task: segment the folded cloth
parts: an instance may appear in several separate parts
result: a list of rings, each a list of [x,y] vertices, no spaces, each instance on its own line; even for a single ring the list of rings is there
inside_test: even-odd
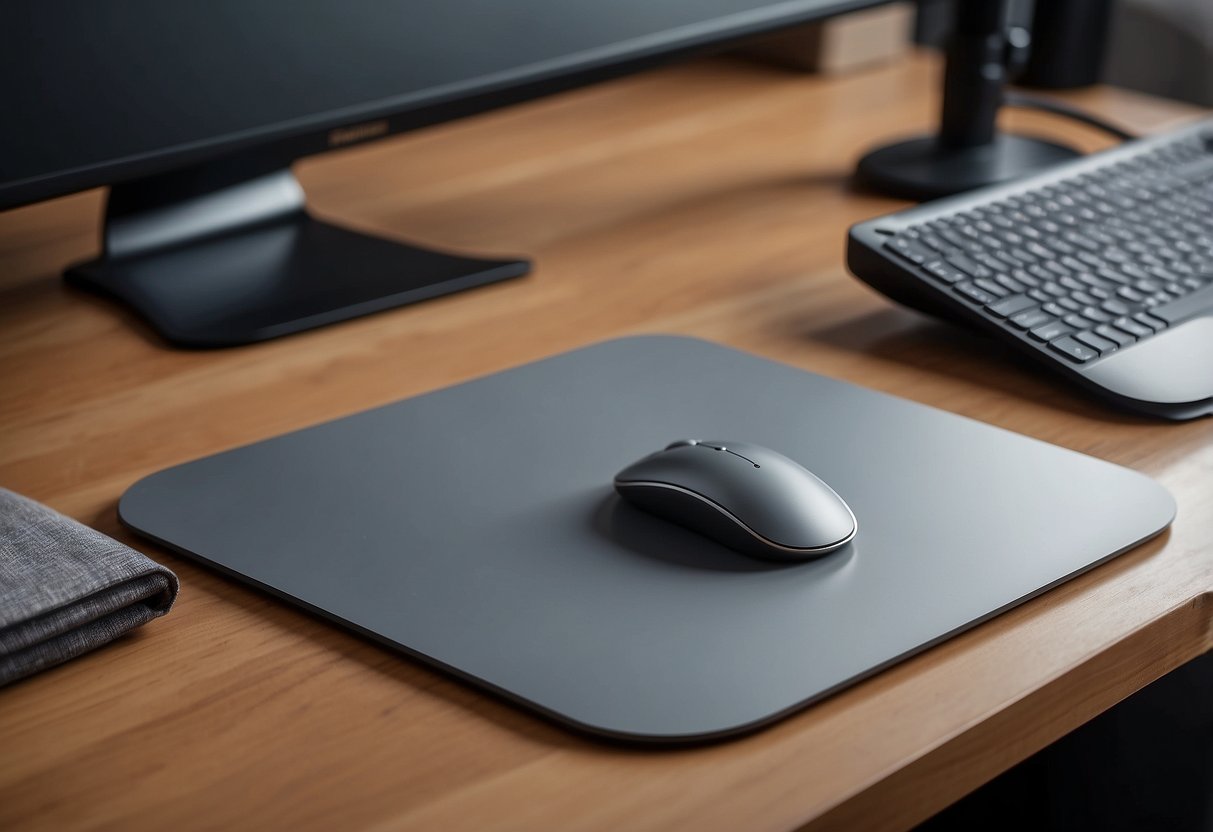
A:
[[[124,545],[45,506],[0,487],[0,686],[56,665],[98,647],[169,611],[178,592],[178,580],[171,571]]]

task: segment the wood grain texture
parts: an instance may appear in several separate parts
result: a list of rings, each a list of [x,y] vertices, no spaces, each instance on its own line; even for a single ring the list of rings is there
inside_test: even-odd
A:
[[[347,224],[460,251],[532,255],[537,269],[525,278],[265,344],[216,352],[171,351],[118,308],[65,288],[58,275],[65,263],[94,253],[100,196],[91,192],[0,214],[0,482],[145,550],[177,571],[184,587],[172,615],[90,656],[0,691],[0,829],[208,828],[397,829],[905,829],[1213,644],[1213,420],[1169,425],[1113,412],[989,342],[892,306],[847,275],[841,254],[847,226],[903,204],[849,191],[847,173],[864,146],[932,124],[937,65],[922,55],[894,66],[828,81],[721,58],[667,69],[307,161],[298,170],[316,212]],[[1171,532],[1045,595],[755,735],[710,747],[657,751],[612,746],[579,737],[132,537],[116,523],[115,501],[136,478],[171,465],[615,336],[668,331],[712,339],[808,369],[946,409],[1140,470],[1169,487],[1181,505]],[[1180,106],[1101,88],[1072,98],[1131,127],[1155,130],[1193,113]],[[1100,135],[1046,116],[1009,114],[1022,128],[1100,148]]]

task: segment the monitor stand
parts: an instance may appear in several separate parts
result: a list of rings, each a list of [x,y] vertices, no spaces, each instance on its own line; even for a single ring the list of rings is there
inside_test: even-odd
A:
[[[228,160],[117,185],[111,188],[105,214],[104,253],[97,259],[71,267],[65,275],[71,284],[111,296],[133,308],[167,341],[183,347],[223,347],[260,341],[525,274],[530,268],[526,260],[489,260],[442,253],[358,233],[315,219],[306,212],[302,188],[287,167]]]

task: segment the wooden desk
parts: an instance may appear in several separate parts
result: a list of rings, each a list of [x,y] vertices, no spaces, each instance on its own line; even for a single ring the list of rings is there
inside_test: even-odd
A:
[[[1213,644],[1213,420],[1167,425],[1113,412],[985,341],[896,308],[846,275],[841,254],[848,224],[899,207],[899,202],[849,193],[845,178],[861,147],[932,123],[936,66],[922,57],[895,66],[832,81],[721,59],[656,72],[307,162],[299,173],[317,210],[350,223],[461,250],[531,254],[538,264],[533,276],[267,344],[218,352],[168,350],[114,306],[65,289],[57,275],[65,262],[94,252],[100,195],[89,193],[0,215],[0,482],[145,550],[177,570],[184,587],[172,615],[103,650],[0,692],[0,828],[631,829],[905,829]],[[160,468],[617,335],[640,332],[689,333],[963,414],[1145,471],[1174,491],[1181,514],[1167,535],[972,631],[751,737],[695,750],[641,751],[588,741],[134,538],[117,525],[114,504],[129,483]],[[1128,125],[1152,129],[1189,113],[1180,107],[1109,89],[1074,98]],[[1058,119],[1024,116],[1015,121],[1095,148],[1102,138]]]

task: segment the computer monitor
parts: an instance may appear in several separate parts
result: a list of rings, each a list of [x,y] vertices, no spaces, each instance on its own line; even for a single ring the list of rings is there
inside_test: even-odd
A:
[[[71,283],[111,295],[135,309],[170,342],[190,346],[223,346],[257,341],[523,274],[529,269],[525,260],[488,260],[435,252],[346,230],[310,217],[289,165],[301,157],[433,124],[616,76],[788,26],[885,2],[881,0],[467,0],[210,0],[201,4],[153,0],[77,3],[48,0],[6,0],[0,7],[0,51],[9,70],[0,74],[4,127],[0,132],[0,210],[108,184],[101,256],[66,272]]]

